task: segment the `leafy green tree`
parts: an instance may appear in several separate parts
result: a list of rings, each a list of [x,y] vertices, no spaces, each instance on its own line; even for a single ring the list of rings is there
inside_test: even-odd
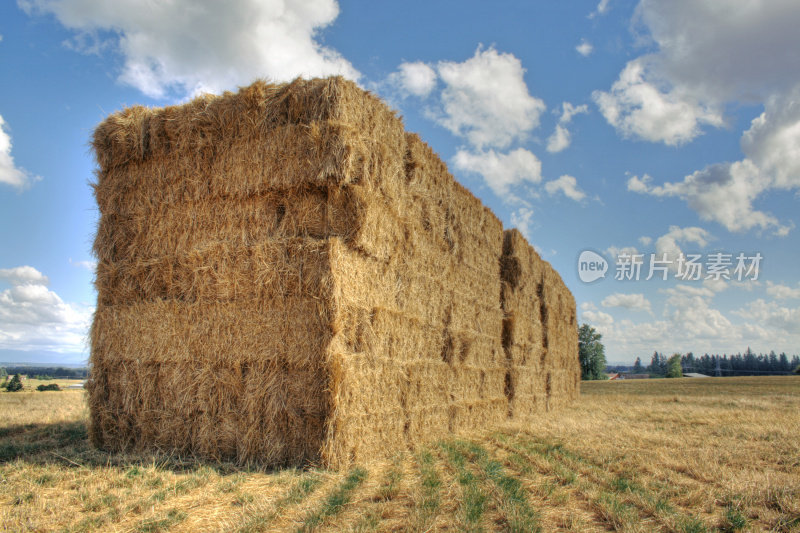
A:
[[[640,374],[644,373],[645,369],[643,366],[639,357],[637,357],[634,364],[632,372],[635,374]]]
[[[681,358],[681,354],[673,354],[668,360],[667,365],[666,378],[673,378],[682,377]]]
[[[37,388],[38,391],[60,391],[61,389],[57,383],[53,383],[51,384],[40,384]]]
[[[606,361],[603,344],[600,342],[602,335],[589,325],[584,323],[580,327],[578,332],[579,338],[579,356],[581,368],[582,379],[587,380],[595,380],[608,379],[605,373]]]
[[[799,365],[795,368],[794,373],[800,375],[800,365]]]
[[[22,390],[23,386],[19,374],[15,374],[10,381],[7,382],[6,388],[8,392],[14,392]]]

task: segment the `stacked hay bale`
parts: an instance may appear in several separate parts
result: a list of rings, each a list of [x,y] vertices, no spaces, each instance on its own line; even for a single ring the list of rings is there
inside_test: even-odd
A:
[[[315,461],[336,467],[452,431],[484,426],[507,413],[499,257],[502,251],[502,226],[498,219],[454,179],[433,152],[415,136],[406,134],[400,120],[380,100],[339,78],[272,85],[259,82],[234,94],[200,98],[182,106],[159,109],[131,108],[109,117],[95,132],[94,145],[99,166],[95,192],[101,216],[96,240],[98,304],[92,329],[90,403],[92,441],[106,449],[152,447],[213,458],[276,464]]]
[[[575,302],[573,297],[558,274],[547,262],[543,261],[517,229],[504,231],[503,255],[501,259],[502,305],[505,315],[503,326],[503,346],[507,364],[506,389],[509,400],[509,416],[521,420],[529,419],[535,414],[565,405],[577,398],[579,392],[580,374]]]

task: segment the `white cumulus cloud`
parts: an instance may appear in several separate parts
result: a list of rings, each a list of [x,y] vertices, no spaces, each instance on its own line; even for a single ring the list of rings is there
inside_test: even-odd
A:
[[[426,97],[432,92],[436,85],[438,75],[432,66],[420,61],[415,62],[405,62],[399,65],[398,70],[390,75],[387,80],[389,84],[400,90],[401,94],[410,94],[419,97]]]
[[[511,213],[511,224],[518,229],[529,242],[531,241],[533,225],[533,217],[534,213],[533,209],[526,207],[522,207]]]
[[[598,4],[594,13],[595,14],[603,15],[607,13],[609,9],[609,1],[611,0],[601,0]]]
[[[461,62],[439,61],[434,63],[404,62],[381,85],[404,98],[411,95],[427,98],[426,116],[465,142],[451,159],[453,168],[461,172],[479,175],[497,196],[510,203],[528,205],[520,199],[516,188],[525,184],[539,184],[542,179],[542,165],[540,159],[527,148],[518,147],[540,123],[540,117],[547,107],[542,100],[531,95],[524,78],[526,72],[519,59],[512,54],[478,46],[473,56]],[[566,102],[562,119],[568,122],[572,115],[585,111],[585,106],[574,106]],[[577,188],[571,194],[581,194]]]
[[[73,261],[71,257],[68,262],[74,266],[85,269],[91,272],[95,271],[97,264],[97,262],[93,260],[85,260]]]
[[[531,95],[524,80],[525,71],[519,59],[509,53],[500,53],[492,47],[484,50],[479,47],[472,58],[460,63],[444,61],[438,63],[437,70],[444,86],[441,96],[441,113],[436,116],[437,122],[459,137],[463,137],[473,146],[479,149],[486,147],[507,148],[513,141],[522,140],[539,125],[540,116],[546,107],[542,100]]]
[[[32,266],[21,266],[8,269],[0,269],[0,280],[9,283],[10,287],[0,291],[0,349],[28,351],[42,350],[65,353],[81,353],[85,351],[87,334],[91,318],[92,310],[85,307],[64,302],[58,295],[47,287],[48,278]]]
[[[761,177],[760,170],[748,159],[736,162],[714,164],[688,175],[681,182],[668,182],[659,186],[651,185],[652,179],[646,175],[641,178],[634,176],[628,180],[627,186],[629,191],[660,197],[677,197],[685,200],[692,209],[697,212],[702,220],[715,221],[730,231],[739,232],[756,228],[760,229],[775,228],[777,233],[786,232],[786,228],[772,215],[753,208],[753,201],[769,187]]]
[[[612,262],[616,262],[620,255],[629,255],[627,256],[641,255],[637,248],[631,246],[625,247],[618,247],[612,245],[606,249],[606,253],[612,258]]]
[[[785,338],[795,338],[795,344],[800,336],[800,307],[784,307],[773,301],[766,301],[763,299],[757,299],[746,306],[732,313],[738,315],[747,320],[755,323],[766,329],[772,329],[776,339]]]
[[[677,272],[679,265],[679,258],[684,252],[680,245],[692,244],[696,247],[688,252],[695,254],[698,248],[704,248],[712,237],[706,230],[698,227],[687,227],[683,228],[676,226],[670,226],[669,231],[665,234],[659,237],[655,242],[655,260],[660,262],[667,261],[665,265],[670,270]],[[654,276],[663,274],[654,270]]]
[[[738,309],[723,311],[712,303],[719,291],[719,287],[710,287],[693,284],[680,284],[658,291],[665,296],[663,307],[652,320],[638,321],[613,317],[615,304],[629,303],[635,305],[639,303],[638,298],[630,298],[629,302],[622,296],[612,294],[602,301],[609,313],[601,313],[591,302],[580,305],[582,319],[597,327],[602,334],[609,360],[632,360],[637,356],[644,358],[655,350],[666,353],[687,352],[717,354],[742,352],[749,345],[757,352],[773,350],[791,353],[800,341],[800,307],[783,306],[774,301],[758,299]]]
[[[588,107],[584,104],[576,107],[569,102],[562,102],[562,112],[555,130],[553,134],[548,138],[547,151],[553,153],[560,152],[567,148],[571,142],[571,135],[567,127],[574,116],[580,114],[588,112]]]
[[[3,280],[15,286],[26,285],[49,285],[49,279],[36,269],[30,266],[20,266],[8,269],[0,269],[0,280]]]
[[[357,80],[360,76],[358,71],[336,51],[320,44],[316,34],[336,20],[340,8],[335,0],[245,0],[234,2],[218,2],[214,0],[175,0],[168,2],[150,2],[144,5],[138,0],[19,0],[19,5],[29,14],[53,14],[62,25],[75,33],[71,46],[90,52],[107,47],[97,47],[97,39],[104,38],[119,52],[123,62],[118,79],[155,98],[163,98],[173,90],[183,96],[204,92],[219,92],[250,83],[257,77],[286,81],[299,76],[309,77],[338,74]]]
[[[640,22],[658,49],[655,58],[655,74],[686,93],[709,102],[732,101],[760,102],[777,92],[781,94],[797,85],[797,73],[800,69],[800,57],[797,53],[797,28],[800,23],[800,4],[793,0],[731,0],[722,5],[716,0],[675,0],[668,2],[657,0],[642,0],[636,8],[636,20]]]
[[[800,299],[800,284],[795,288],[781,284],[776,284],[770,281],[767,281],[766,293],[776,299]]]
[[[593,51],[593,45],[584,39],[582,39],[580,43],[574,48],[581,56],[588,57]]]
[[[2,116],[0,116],[0,182],[22,190],[26,188],[33,182],[38,180],[39,178],[32,175],[23,169],[16,166],[11,152],[12,148],[12,144],[10,135],[6,130],[6,124]]]
[[[765,105],[765,111],[753,120],[749,129],[744,132],[741,142],[743,152],[761,172],[759,181],[770,187],[788,189],[800,187],[800,84],[794,90],[768,99]]]
[[[603,307],[615,307],[624,308],[632,310],[638,310],[652,313],[650,301],[641,293],[632,293],[628,294],[622,293],[614,293],[607,296],[600,302]]]
[[[608,330],[614,323],[613,317],[609,314],[601,311],[593,310],[584,310],[582,313],[582,319],[590,325],[594,327],[603,334],[605,335]]]
[[[797,74],[800,69],[796,29],[800,23],[800,3],[790,0],[730,0],[722,9],[716,0],[677,0],[669,2],[641,0],[636,9],[635,21],[641,26],[643,35],[650,39],[657,51],[631,60],[608,92],[597,91],[592,96],[606,119],[623,136],[674,145],[689,142],[702,132],[705,125],[716,127],[724,125],[722,110],[728,104],[764,104],[764,112],[753,120],[749,129],[743,133],[741,145],[744,156],[740,161],[712,164],[685,177],[682,181],[654,187],[637,178],[629,180],[629,189],[658,196],[674,196],[683,199],[705,220],[714,220],[733,232],[772,229],[777,236],[787,236],[794,223],[781,223],[773,216],[754,207],[754,202],[769,189],[800,189],[800,85]]]
[[[763,102],[777,94],[783,94],[796,86],[800,60],[796,52],[796,29],[800,21],[800,4],[791,0],[731,0],[722,10],[717,0],[677,0],[669,2],[641,0],[636,9],[635,20],[642,26],[642,33],[651,39],[658,51],[629,61],[610,91],[595,93],[595,99],[608,122],[624,135],[673,145],[689,141],[699,134],[703,124],[723,126],[720,109],[725,102],[738,101],[750,103]]]
[[[453,159],[454,168],[464,172],[479,174],[496,195],[512,202],[515,198],[511,186],[526,183],[537,184],[541,182],[541,161],[531,152],[523,148],[518,148],[508,153],[499,153],[494,150],[490,150],[479,152],[473,152],[466,150],[458,150]]]
[[[563,124],[557,124],[553,134],[548,139],[546,148],[549,153],[556,153],[562,151],[568,147],[571,143],[571,135],[568,129]]]
[[[627,358],[631,360],[637,355],[643,357],[650,354],[655,350],[668,353],[693,351],[715,353],[730,352],[740,348],[743,337],[743,329],[735,325],[720,311],[711,305],[714,293],[708,289],[685,285],[661,290],[666,296],[661,316],[653,320],[637,322],[626,319],[613,321],[611,325],[602,330],[609,357]],[[634,305],[647,305],[636,298],[629,298],[630,302],[611,294],[609,304],[627,303]]]
[[[573,176],[567,175],[561,175],[558,179],[550,181],[545,184],[545,189],[551,196],[561,192],[567,197],[578,202],[584,199],[586,195],[577,185],[577,180]]]
[[[597,91],[593,92],[593,98],[607,122],[616,128],[619,133],[628,138],[640,138],[654,142],[662,142],[668,145],[678,145],[688,142],[701,133],[701,124],[720,126],[724,123],[719,106],[704,104],[676,87],[668,91],[662,90],[660,80],[650,80],[653,76],[648,73],[651,68],[647,56],[630,61],[612,86],[610,92]]]

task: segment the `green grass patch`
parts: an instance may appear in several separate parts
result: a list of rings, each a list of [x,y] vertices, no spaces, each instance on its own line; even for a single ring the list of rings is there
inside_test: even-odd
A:
[[[171,509],[159,517],[154,518],[143,521],[136,529],[137,532],[144,533],[154,533],[166,531],[173,526],[182,521],[187,517],[186,513],[175,509]]]
[[[252,494],[248,493],[237,493],[233,500],[233,505],[243,507],[252,503],[255,498]]]
[[[678,525],[679,528],[682,533],[707,533],[708,529],[704,522],[697,518],[689,516],[684,516],[679,518]]]
[[[350,531],[357,533],[364,533],[377,530],[381,519],[380,512],[376,509],[369,509],[353,527]]]
[[[80,521],[73,527],[69,530],[76,533],[80,532],[84,532],[95,531],[102,526],[106,524],[108,520],[107,517],[101,516],[90,516],[84,518]]]
[[[383,482],[379,489],[378,498],[383,501],[389,501],[395,498],[399,491],[399,487],[402,476],[402,472],[396,468],[391,468],[387,473]]]
[[[42,486],[48,485],[55,480],[53,475],[45,473],[37,477],[33,480],[35,484]]]
[[[434,457],[430,451],[426,450],[419,454],[418,461],[421,478],[421,497],[417,505],[418,517],[420,524],[426,524],[438,511],[440,504],[440,492],[442,483],[438,473],[435,467],[435,461]]]
[[[320,477],[314,473],[300,478],[294,486],[288,491],[284,497],[277,501],[269,511],[251,514],[247,517],[247,521],[236,531],[239,533],[254,533],[270,530],[270,524],[278,515],[283,509],[291,505],[296,505],[302,501],[315,490],[321,481]]]
[[[630,506],[621,501],[613,494],[606,492],[602,492],[599,498],[594,501],[593,504],[601,519],[616,530],[622,529],[627,526],[637,522],[639,518]]]
[[[303,525],[298,531],[311,531],[321,524],[327,518],[338,514],[349,501],[353,491],[364,482],[367,476],[367,472],[364,468],[356,467],[350,471],[341,484],[332,492],[327,497],[320,508],[308,515]]]
[[[538,513],[529,504],[526,490],[519,479],[512,475],[507,474],[502,464],[491,456],[482,446],[474,442],[467,445],[467,449],[485,477],[493,483],[499,490],[498,507],[505,519],[505,526],[508,531],[522,533],[541,532]]]
[[[35,497],[35,494],[31,492],[26,493],[21,495],[15,496],[12,500],[12,505],[20,505],[32,502]]]
[[[467,459],[461,449],[461,443],[448,443],[440,443],[441,448],[447,456],[448,461],[455,471],[462,490],[462,496],[459,506],[459,510],[462,517],[462,531],[481,531],[480,522],[487,508],[488,495],[483,488],[474,474],[470,471]]]
[[[559,480],[574,483],[577,478],[576,472],[571,469],[570,465],[581,465],[588,474],[597,489],[601,491],[601,496],[595,503],[595,507],[604,520],[615,528],[627,523],[632,523],[639,519],[637,508],[665,524],[674,523],[678,531],[685,533],[701,533],[708,530],[704,522],[698,518],[681,513],[659,494],[655,494],[635,481],[625,476],[613,474],[605,467],[567,449],[563,444],[531,441],[526,440],[520,444],[527,451],[537,453],[547,460]],[[639,498],[629,502],[631,495],[635,495]]]

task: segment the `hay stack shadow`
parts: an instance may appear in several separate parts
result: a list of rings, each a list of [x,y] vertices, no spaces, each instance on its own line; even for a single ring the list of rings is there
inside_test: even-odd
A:
[[[221,476],[244,471],[256,471],[269,474],[278,472],[287,468],[295,471],[295,467],[268,465],[258,462],[245,463],[223,462],[192,456],[177,456],[170,452],[151,449],[137,451],[107,452],[98,449],[91,444],[88,433],[88,424],[84,421],[43,424],[32,424],[16,425],[0,428],[0,464],[22,461],[28,464],[44,466],[56,464],[68,468],[97,468],[114,467],[124,470],[137,467],[142,468],[156,467],[160,470],[178,473],[195,471],[199,469],[209,469]]]

